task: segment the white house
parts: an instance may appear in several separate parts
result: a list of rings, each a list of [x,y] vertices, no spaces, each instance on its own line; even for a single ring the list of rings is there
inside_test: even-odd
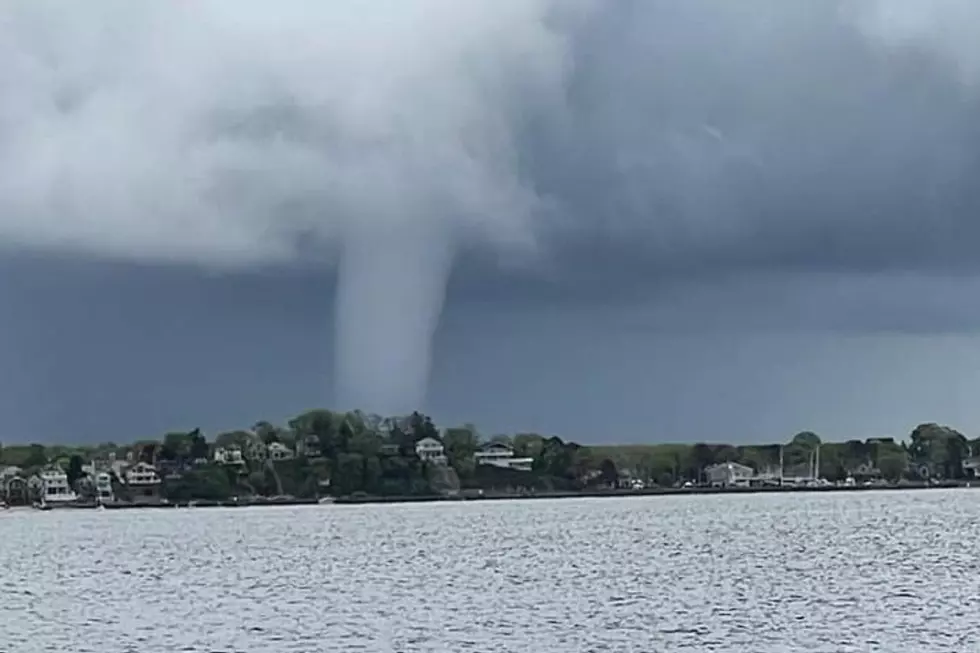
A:
[[[154,466],[144,462],[139,462],[125,471],[125,478],[127,487],[131,490],[134,500],[141,500],[154,499],[158,497],[161,483],[161,480]]]
[[[962,469],[967,476],[975,478],[980,476],[980,456],[975,456],[962,461]]]
[[[302,456],[311,459],[319,459],[322,455],[319,438],[314,435],[308,435],[304,437],[297,437],[295,444],[295,452],[297,456]]]
[[[229,448],[219,447],[214,450],[214,461],[217,463],[227,465],[236,465],[240,466],[245,464],[243,453],[238,447],[227,447]]]
[[[727,462],[709,466],[704,469],[704,474],[707,482],[713,486],[729,487],[742,486],[748,486],[754,475],[754,470],[750,467],[732,462]]]
[[[420,460],[435,464],[446,464],[447,460],[445,454],[444,445],[438,439],[430,437],[424,437],[416,442],[415,447],[416,454]]]
[[[77,500],[77,495],[71,487],[69,483],[67,474],[59,468],[44,469],[40,474],[41,484],[41,500],[48,503],[60,503],[71,502]]]
[[[103,471],[95,474],[95,487],[97,500],[100,502],[113,502],[115,498],[113,493],[111,475],[107,472]]]
[[[291,448],[279,442],[272,442],[267,446],[268,458],[274,461],[284,461],[294,459],[294,453]]]
[[[474,454],[474,462],[478,465],[490,465],[496,467],[516,470],[521,471],[531,471],[533,463],[533,458],[527,457],[515,457],[515,453],[512,446],[502,442],[494,442],[483,446],[481,449]]]

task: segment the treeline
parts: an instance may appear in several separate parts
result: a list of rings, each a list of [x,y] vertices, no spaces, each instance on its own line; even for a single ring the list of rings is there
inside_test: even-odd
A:
[[[880,478],[891,481],[904,479],[925,480],[932,478],[961,479],[970,474],[964,463],[974,456],[980,456],[980,438],[969,439],[953,428],[933,423],[925,423],[916,427],[904,441],[897,441],[893,438],[854,439],[843,442],[822,442],[817,434],[807,431],[799,433],[784,444],[734,446],[727,444],[680,444],[600,446],[590,448],[594,457],[611,459],[617,467],[628,469],[641,478],[652,480],[661,485],[670,485],[682,480],[698,481],[706,468],[716,464],[732,462],[748,466],[758,472],[778,472],[782,457],[782,472],[788,476],[806,476],[818,467],[818,475],[830,481],[842,481],[850,477]]]
[[[163,495],[173,500],[216,499],[247,495],[312,497],[330,494],[338,496],[355,495],[413,496],[469,489],[509,491],[568,490],[613,486],[637,480],[647,485],[669,486],[705,480],[705,470],[716,464],[731,462],[745,465],[760,473],[781,471],[787,475],[809,476],[819,466],[819,476],[835,482],[850,477],[958,479],[968,473],[963,461],[980,454],[980,439],[970,440],[952,428],[929,423],[916,427],[904,443],[885,438],[824,443],[812,432],[801,432],[784,444],[733,446],[728,444],[587,446],[533,433],[482,437],[472,424],[440,430],[427,415],[417,412],[405,417],[385,418],[364,413],[315,410],[299,415],[283,427],[260,421],[250,429],[223,433],[210,441],[198,430],[168,433],[161,438],[123,446],[110,443],[89,447],[27,445],[0,447],[0,466],[17,466],[27,475],[54,463],[64,468],[73,484],[84,480],[86,465],[114,459],[151,464],[160,472]],[[515,456],[533,459],[531,472],[475,464],[474,455],[486,442],[503,441],[513,448]],[[415,444],[427,436],[443,443],[447,464],[426,463],[415,456]],[[117,494],[125,500],[128,491],[122,478],[116,478]],[[239,452],[229,459],[215,459],[218,451]],[[274,460],[274,446],[287,453]]]

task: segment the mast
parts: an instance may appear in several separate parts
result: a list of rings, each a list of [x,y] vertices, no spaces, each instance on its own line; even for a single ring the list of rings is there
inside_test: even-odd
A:
[[[784,456],[783,445],[779,445],[779,484],[781,488],[783,486],[784,472]]]

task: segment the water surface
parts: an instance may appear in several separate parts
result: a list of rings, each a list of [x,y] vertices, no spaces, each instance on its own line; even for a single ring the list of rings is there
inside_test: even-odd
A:
[[[448,504],[62,512],[8,511],[0,515],[0,577],[4,585],[0,615],[0,650],[22,653],[211,652],[274,653],[332,651],[538,653],[713,651],[724,653],[968,652],[980,644],[980,493],[968,490],[521,501]]]

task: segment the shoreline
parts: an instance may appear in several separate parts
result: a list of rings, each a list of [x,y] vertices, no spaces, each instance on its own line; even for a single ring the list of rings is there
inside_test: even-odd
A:
[[[872,491],[903,491],[949,489],[971,489],[971,485],[957,482],[948,483],[890,484],[867,486],[843,486],[791,487],[766,486],[762,487],[706,487],[629,489],[535,492],[494,492],[464,491],[456,495],[376,496],[367,495],[319,499],[303,499],[299,498],[267,500],[209,501],[204,500],[185,502],[136,503],[118,502],[102,504],[94,503],[69,503],[41,508],[34,506],[8,506],[12,508],[32,508],[39,511],[90,510],[188,509],[193,508],[235,508],[316,505],[335,505],[419,503],[552,499],[648,497],[671,496],[774,494],[811,493],[856,493]]]
[[[957,482],[947,483],[887,484],[868,486],[849,486],[781,487],[777,486],[763,487],[708,487],[593,490],[512,493],[502,492],[485,492],[477,494],[466,490],[455,496],[435,495],[403,496],[345,496],[336,498],[333,503],[339,504],[416,503],[439,502],[552,499],[629,497],[715,495],[775,494],[780,493],[851,493],[881,490],[894,491],[948,489],[970,489],[971,485]]]

